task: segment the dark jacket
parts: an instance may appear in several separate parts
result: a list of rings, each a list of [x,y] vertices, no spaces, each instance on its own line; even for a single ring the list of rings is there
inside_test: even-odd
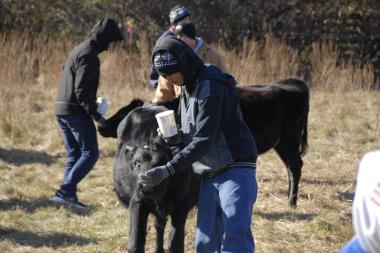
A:
[[[185,87],[181,95],[180,102],[181,127],[184,134],[184,138],[186,147],[173,158],[169,163],[176,170],[187,168],[192,165],[195,172],[199,174],[212,174],[224,168],[239,164],[243,164],[251,166],[255,166],[257,155],[256,145],[253,137],[248,127],[243,120],[239,103],[239,99],[235,79],[230,75],[223,73],[220,69],[213,65],[206,66],[193,51],[193,50],[180,40],[170,36],[163,39],[155,48],[153,54],[161,50],[166,50],[171,52],[179,63],[179,68],[185,79]]]
[[[110,19],[103,19],[95,25],[85,41],[76,46],[69,54],[64,65],[56,101],[55,111],[55,115],[81,114],[86,114],[97,120],[102,116],[97,112],[96,96],[99,83],[100,69],[100,64],[98,54],[106,50],[111,42],[118,41],[123,39],[122,33],[114,20]]]

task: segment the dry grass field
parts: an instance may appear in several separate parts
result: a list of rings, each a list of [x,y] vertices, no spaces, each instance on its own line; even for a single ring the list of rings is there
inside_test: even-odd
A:
[[[55,122],[53,107],[62,65],[66,55],[74,44],[66,41],[53,41],[47,38],[28,40],[23,34],[15,34],[0,38],[0,252],[123,252],[127,246],[129,226],[128,210],[119,204],[112,187],[112,169],[117,141],[99,137],[101,156],[93,171],[80,184],[79,198],[92,206],[88,213],[79,213],[67,208],[51,206],[48,200],[62,181],[65,153],[62,138]],[[354,192],[358,162],[365,152],[380,148],[380,93],[369,89],[372,79],[372,68],[355,69],[351,64],[336,68],[337,55],[328,44],[315,44],[311,56],[313,67],[309,121],[309,150],[304,159],[304,167],[300,186],[298,208],[292,209],[287,208],[287,174],[285,168],[275,153],[271,152],[259,157],[257,175],[259,186],[259,196],[254,209],[253,226],[257,252],[337,252],[353,235],[350,211]],[[110,115],[135,97],[150,99],[154,92],[149,88],[150,48],[142,42],[140,51],[129,55],[119,49],[101,55],[101,82],[99,94],[111,100]],[[264,45],[247,41],[240,52],[221,50],[239,83],[260,83],[288,77],[295,73],[298,67],[296,53],[285,48],[281,42],[269,37]],[[194,237],[196,214],[196,209],[189,216],[186,231],[186,252],[194,252]],[[154,239],[154,229],[150,221],[147,252],[152,252]]]

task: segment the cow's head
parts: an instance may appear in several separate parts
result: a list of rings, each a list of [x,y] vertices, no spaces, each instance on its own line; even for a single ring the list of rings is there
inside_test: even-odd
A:
[[[127,116],[119,125],[117,130],[118,142],[118,148],[114,170],[114,184],[117,195],[126,205],[132,197],[154,199],[158,199],[165,195],[167,190],[167,179],[157,186],[150,189],[143,188],[137,184],[138,175],[147,171],[154,167],[162,165],[168,162],[171,158],[173,154],[173,150],[165,144],[157,134],[158,125],[155,118],[155,114],[167,110],[167,108],[160,106],[155,106],[151,105],[137,108],[130,112]]]
[[[134,98],[128,105],[123,107],[116,112],[116,113],[106,120],[105,124],[101,126],[98,126],[98,130],[99,134],[103,137],[117,138],[117,130],[118,126],[123,119],[135,108],[143,106],[144,102],[144,101],[138,98]],[[161,105],[169,109],[173,110],[177,110],[177,109],[179,105],[179,98],[175,98],[175,99],[169,101],[163,102],[158,102],[157,105]]]
[[[114,115],[107,119],[104,125],[100,126],[98,126],[98,131],[101,136],[106,137],[117,138],[117,128],[120,123],[128,114],[130,112],[134,109],[143,105],[145,103],[140,99],[133,99],[128,105],[123,107],[117,111]]]

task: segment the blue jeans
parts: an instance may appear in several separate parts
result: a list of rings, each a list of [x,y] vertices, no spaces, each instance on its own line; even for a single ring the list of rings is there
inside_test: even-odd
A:
[[[64,178],[63,183],[61,186],[61,190],[68,195],[75,195],[77,190],[77,185],[89,172],[94,166],[99,157],[99,153],[96,130],[93,120],[88,115],[61,115],[56,117],[57,121],[62,132],[63,133],[64,143],[67,153],[67,158],[64,170]]]
[[[202,179],[200,190],[198,210],[198,215],[195,244],[197,253],[212,253],[216,252],[231,253],[250,253],[254,252],[254,241],[251,230],[253,207],[257,197],[257,193],[256,170],[250,167],[233,167],[211,178],[206,177]]]
[[[361,245],[357,237],[353,237],[346,245],[345,244],[339,252],[340,253],[366,253],[366,252]]]

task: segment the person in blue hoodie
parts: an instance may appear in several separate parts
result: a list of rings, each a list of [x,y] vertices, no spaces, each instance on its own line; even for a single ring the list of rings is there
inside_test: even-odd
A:
[[[256,168],[257,150],[254,138],[249,129],[243,120],[239,102],[239,98],[234,77],[221,71],[217,66],[204,64],[191,48],[182,41],[172,36],[166,36],[156,46],[152,54],[152,60],[155,70],[170,83],[183,87],[180,99],[180,123],[184,148],[178,153],[166,164],[152,169],[139,176],[139,184],[146,188],[152,187],[181,170],[192,167],[194,172],[202,176],[199,197],[197,226],[196,233],[196,252],[200,253],[219,252],[254,252],[254,240],[251,229],[253,208],[257,195]]]

